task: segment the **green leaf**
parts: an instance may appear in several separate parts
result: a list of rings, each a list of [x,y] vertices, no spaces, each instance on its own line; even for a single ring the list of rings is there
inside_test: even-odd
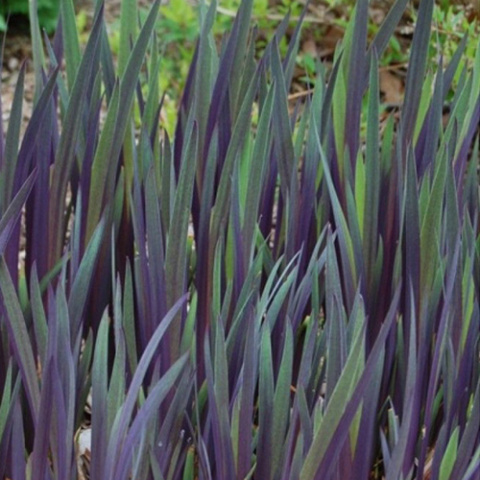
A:
[[[120,26],[120,43],[118,55],[118,75],[123,76],[131,50],[131,45],[136,41],[137,25],[137,0],[122,0],[121,3]]]
[[[32,49],[34,65],[35,79],[35,96],[34,103],[36,104],[39,96],[40,88],[42,84],[42,77],[43,69],[45,65],[45,61],[38,17],[38,0],[30,0],[28,3],[29,7],[30,33],[31,33]]]
[[[0,439],[3,439],[3,434],[9,412],[11,407],[12,393],[12,386],[11,388],[12,380],[12,365],[11,361],[9,361],[5,379],[4,384],[2,397],[0,405]]]
[[[2,255],[0,258],[0,289],[2,293],[4,304],[7,314],[6,319],[12,343],[14,347],[16,359],[20,367],[20,370],[32,415],[35,422],[37,417],[40,405],[40,391],[38,381],[37,370],[30,339],[15,289],[6,263]]]
[[[269,149],[271,142],[271,136],[269,133],[273,109],[273,101],[275,93],[275,83],[269,90],[260,115],[252,156],[251,168],[249,172],[247,192],[246,196],[243,229],[243,237],[247,243],[252,239],[252,250],[255,245],[254,239],[255,225],[258,219],[258,209],[260,200],[261,190],[267,166]]]
[[[33,187],[38,172],[34,170],[27,179],[18,192],[6,210],[6,211],[0,220],[0,255],[2,255],[7,245],[13,230],[18,223],[23,207]]]
[[[459,427],[457,426],[451,435],[449,440],[443,457],[440,465],[439,474],[439,480],[449,480],[452,471],[456,461],[458,444],[459,436]]]
[[[363,356],[364,346],[364,329],[362,329],[355,338],[344,368],[340,377],[336,385],[321,422],[317,430],[301,471],[300,480],[310,480],[315,478],[316,472],[322,461],[326,450],[343,414],[353,389],[355,380],[358,374],[359,357]]]
[[[72,285],[68,302],[68,306],[72,323],[72,333],[75,339],[81,324],[81,321],[88,295],[92,287],[91,281],[97,261],[100,248],[105,231],[106,221],[104,217],[97,227],[86,249],[83,257]]]
[[[340,177],[343,178],[344,153],[345,137],[346,100],[347,102],[346,82],[344,72],[342,68],[340,68],[338,74],[335,84],[332,103],[333,103],[333,121],[335,144],[338,161],[337,161],[340,172]]]
[[[439,255],[438,248],[440,237],[440,230],[442,226],[443,199],[445,190],[446,172],[446,155],[441,155],[437,166],[432,188],[429,195],[428,202],[422,223],[420,236],[421,254],[421,284],[423,289],[429,290],[432,284],[437,266]]]
[[[126,346],[128,359],[131,373],[135,372],[137,365],[137,353],[136,340],[135,325],[134,302],[133,282],[131,268],[129,260],[127,260],[123,294],[123,326],[125,333]]]
[[[292,380],[293,364],[293,334],[290,322],[287,322],[285,340],[282,358],[278,374],[273,401],[272,432],[272,467],[274,476],[276,476],[275,472],[278,474],[282,461],[282,457],[284,449],[284,442],[290,415],[290,389]]]
[[[91,177],[88,208],[85,242],[89,241],[98,223],[102,210],[108,174],[111,173],[111,159],[109,154],[113,147],[112,143],[114,139],[115,126],[116,126],[119,107],[120,93],[120,88],[117,80],[111,99],[108,106],[108,110],[103,129],[96,149],[91,171]]]
[[[187,143],[182,160],[178,183],[176,191],[172,217],[167,239],[165,259],[165,273],[167,305],[172,306],[186,290],[185,282],[187,265],[187,245],[188,229],[195,177],[195,161],[198,145],[198,133],[196,124],[192,123],[186,133]],[[178,358],[180,350],[181,333],[180,316],[179,315],[173,323],[170,332],[171,357],[172,361]]]
[[[41,288],[38,279],[36,266],[34,265],[32,269],[30,283],[30,297],[33,320],[33,324],[35,335],[35,339],[39,354],[41,363],[42,365],[46,365],[47,357],[46,359],[47,350],[48,328],[45,311],[43,305]]]
[[[377,241],[378,215],[380,192],[381,187],[380,182],[379,134],[380,129],[379,120],[379,91],[378,68],[378,59],[374,51],[370,68],[370,87],[368,99],[367,140],[366,146],[365,187],[365,203],[363,233],[363,250],[365,258],[365,265],[371,279],[374,261],[377,251]]]
[[[6,209],[11,196],[15,175],[15,171],[17,163],[20,130],[22,119],[22,111],[24,90],[25,70],[25,65],[20,70],[18,77],[12,102],[7,133],[4,148],[4,158],[9,159],[2,167],[0,178],[0,212],[4,212]]]
[[[87,86],[91,78],[95,57],[95,52],[99,45],[102,22],[99,14],[95,22],[81,62],[78,68],[74,84],[72,88],[61,135],[55,156],[56,160],[50,190],[49,219],[49,267],[53,266],[61,255],[64,241],[63,237],[65,224],[64,209],[67,187],[75,160],[77,141],[79,137],[82,123],[82,112],[84,111]]]
[[[270,330],[267,323],[265,323],[263,329],[261,340],[259,383],[259,425],[257,447],[257,467],[256,474],[261,478],[270,478],[272,454],[272,421],[274,401],[274,384],[272,358],[272,351],[270,337]]]
[[[72,0],[60,0],[60,13],[62,20],[62,31],[65,54],[65,62],[67,74],[67,78],[70,90],[72,90],[75,82],[78,68],[81,62],[81,54],[74,7]]]

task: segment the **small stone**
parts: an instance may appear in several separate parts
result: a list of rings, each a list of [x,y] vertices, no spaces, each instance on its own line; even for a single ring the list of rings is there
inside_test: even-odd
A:
[[[19,65],[19,60],[15,57],[11,57],[8,61],[8,67],[10,71],[14,71],[18,69]]]

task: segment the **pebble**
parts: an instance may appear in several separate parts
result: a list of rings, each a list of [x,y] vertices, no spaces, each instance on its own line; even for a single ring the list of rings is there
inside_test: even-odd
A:
[[[19,65],[19,60],[15,57],[11,57],[8,61],[8,68],[10,71],[14,71],[18,69]]]

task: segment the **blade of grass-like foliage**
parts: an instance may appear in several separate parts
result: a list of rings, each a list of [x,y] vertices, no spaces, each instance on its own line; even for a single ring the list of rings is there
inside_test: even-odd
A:
[[[311,479],[316,478],[317,472],[321,465],[327,446],[331,443],[333,435],[337,427],[349,398],[349,393],[352,390],[355,373],[358,368],[358,360],[361,356],[364,348],[364,326],[357,334],[341,375],[338,380],[328,404],[321,423],[314,436],[313,441],[307,454],[305,460],[300,476],[301,480]]]
[[[344,68],[345,58],[344,56],[342,61],[339,66],[338,77],[336,78],[335,85],[332,96],[332,109],[333,133],[337,159],[337,163],[339,172],[339,176],[342,180],[344,175],[343,169],[345,150],[345,134],[346,103],[347,99],[346,82]],[[342,189],[339,193],[340,194],[344,193]]]
[[[46,365],[47,361],[47,345],[48,331],[47,320],[42,300],[42,293],[37,274],[36,265],[34,265],[32,269],[30,283],[30,299],[32,312],[33,324],[35,335],[35,341],[40,361],[42,365]]]
[[[18,222],[24,205],[31,191],[37,176],[37,172],[35,169],[27,179],[10,204],[3,215],[0,220],[0,255],[2,255],[7,245],[11,235]]]
[[[200,318],[197,333],[197,345],[203,344],[205,330],[211,316],[211,299],[213,298],[212,271],[217,246],[229,217],[231,194],[231,180],[237,158],[245,144],[245,137],[251,124],[251,110],[257,90],[258,80],[258,69],[251,81],[237,117],[221,173],[214,205],[211,209],[211,203],[206,204],[203,211],[206,217],[201,225],[203,229],[198,240],[198,250],[199,254],[198,267],[199,275],[207,280],[199,286],[199,314]],[[210,201],[213,195],[214,177],[215,169],[206,169],[211,176],[206,185],[210,190],[204,194],[205,203]],[[200,372],[204,363],[202,349],[198,349],[197,353]],[[215,157],[209,157],[214,166]],[[211,233],[207,237],[207,232]]]
[[[196,50],[187,81],[182,101],[191,113],[193,111],[194,119],[197,123],[199,143],[198,147],[197,182],[201,191],[205,172],[205,163],[208,157],[204,154],[207,147],[207,142],[211,136],[207,131],[207,123],[209,119],[209,110],[215,111],[215,103],[210,106],[213,71],[213,60],[216,56],[216,52],[213,46],[211,29],[215,18],[217,2],[213,0],[210,4],[208,11],[202,18],[201,31]],[[188,130],[189,115],[186,110],[185,118],[179,117],[175,134],[175,170],[178,176],[181,165],[181,159],[184,153],[183,151],[189,139],[184,137],[185,133],[184,128]]]
[[[70,91],[72,91],[76,78],[77,71],[81,61],[81,54],[74,9],[73,0],[60,0],[60,12],[63,38],[63,42],[65,53],[65,61],[67,74],[67,78]]]
[[[44,41],[49,58],[50,72],[56,69],[62,61],[63,57],[63,37],[61,32],[62,26],[61,18],[59,16],[59,20],[53,46],[46,32],[44,32]],[[66,80],[61,76],[57,76],[57,82],[58,92],[56,92],[59,98],[61,117],[63,119],[68,105],[68,90],[66,84]]]
[[[442,119],[443,101],[442,103],[443,85],[443,63],[441,58],[436,77],[433,95],[429,110],[427,114],[424,126],[426,130],[425,141],[423,148],[423,154],[419,161],[420,169],[419,174],[421,175],[428,167],[430,163],[435,157],[437,152],[440,130]]]
[[[425,0],[420,3],[417,21],[412,43],[410,59],[406,80],[405,93],[405,100],[401,116],[403,139],[404,147],[410,143],[416,123],[419,102],[421,94],[422,83],[419,79],[423,80],[425,73],[429,45],[431,24],[434,2],[433,0]]]
[[[145,346],[153,332],[152,325],[152,319],[149,311],[151,308],[152,301],[150,297],[151,292],[148,286],[150,281],[149,277],[147,248],[145,222],[143,211],[143,201],[141,193],[141,187],[138,168],[135,168],[134,185],[134,192],[133,198],[130,198],[132,226],[133,226],[134,237],[138,250],[138,254],[134,260],[135,289],[137,297],[142,300],[137,303],[137,310],[139,321],[138,326],[140,345]]]
[[[241,97],[239,94],[242,77],[242,71],[244,67],[243,63],[246,52],[248,33],[250,29],[251,21],[251,16],[254,3],[252,0],[246,0],[241,2],[241,4],[234,23],[238,23],[238,35],[235,42],[235,51],[233,55],[233,61],[232,72],[229,85],[229,89],[232,100],[233,98],[232,113],[232,118],[236,120],[236,112],[240,111],[241,101]]]
[[[3,439],[3,435],[7,421],[8,414],[10,410],[11,406],[12,396],[12,365],[11,361],[9,361],[5,379],[3,387],[3,391],[1,400],[0,405],[0,439]]]
[[[442,95],[443,101],[445,101],[451,87],[452,82],[457,71],[459,65],[462,58],[469,38],[468,34],[465,34],[462,39],[454,53],[447,68],[446,68],[444,76],[443,89]]]
[[[108,315],[105,313],[101,321],[97,335],[92,371],[92,453],[90,473],[92,480],[99,480],[105,478],[104,474],[105,464],[105,456],[107,452],[108,438],[110,433],[107,429],[107,403],[108,381],[107,363],[108,355]]]
[[[409,0],[396,0],[393,6],[390,8],[386,17],[375,36],[369,48],[369,54],[370,56],[375,49],[378,57],[381,57],[391,38],[406,9]]]
[[[364,219],[363,230],[363,249],[365,261],[365,265],[368,273],[368,280],[372,280],[374,260],[377,253],[378,214],[380,191],[380,169],[379,146],[379,94],[378,71],[378,59],[375,47],[372,52],[370,71],[370,88],[368,100],[367,140],[366,145],[365,168],[365,206],[363,214]]]
[[[428,122],[426,123],[427,114],[430,110],[434,78],[433,72],[428,71],[423,84],[418,108],[417,121],[414,132],[412,143],[416,146],[416,150],[420,151],[424,146]],[[417,153],[417,157],[421,158],[421,155]]]
[[[52,343],[54,354],[47,353],[47,357],[51,356],[53,360],[53,387],[51,404],[55,405],[53,421],[57,429],[53,436],[52,456],[55,471],[59,478],[67,478],[67,471],[71,470],[73,458],[73,444],[70,439],[74,438],[76,383],[76,368],[72,351],[72,344],[70,330],[70,322],[66,297],[63,285],[59,282],[55,295],[56,310],[55,316],[51,315],[49,328],[53,335],[49,336],[49,348]],[[77,336],[77,352],[80,352],[80,336]]]
[[[118,462],[127,429],[144,379],[152,359],[156,352],[159,343],[186,300],[186,294],[176,302],[163,319],[155,331],[143,353],[136,370],[131,381],[126,398],[122,408],[117,414],[109,442],[107,453],[107,460],[105,464],[105,478],[113,478],[116,463]]]
[[[476,480],[476,477],[480,471],[480,447],[478,447],[473,456],[472,454],[472,459],[467,470],[465,474],[462,478],[462,480]]]
[[[39,89],[42,84],[42,75],[45,62],[38,17],[38,0],[32,0],[28,2],[29,10],[30,36],[31,35],[33,58],[34,63],[35,81],[36,90],[34,102],[38,101]]]
[[[363,369],[354,385],[350,382],[355,378],[358,365],[358,358],[364,348],[365,318],[363,317],[362,323],[356,334],[351,350],[344,369],[323,417],[320,427],[316,431],[314,439],[305,459],[300,476],[301,480],[326,478],[329,470],[333,465],[331,458],[336,458],[344,441],[348,435],[351,423],[361,403],[362,398],[379,364],[383,361],[385,349],[385,342],[396,316],[400,292],[400,288],[397,288],[387,316]]]
[[[105,87],[106,96],[108,102],[111,97],[113,90],[115,82],[116,77],[113,56],[108,39],[107,30],[104,23],[102,30],[100,41],[101,56],[102,76]],[[96,6],[97,4],[96,13],[97,13],[101,5],[103,5],[103,0],[98,0]]]
[[[205,338],[205,368],[209,400],[209,408],[210,426],[212,434],[212,444],[214,449],[215,467],[215,474],[220,478],[227,476],[230,472],[234,472],[235,468],[233,455],[232,440],[230,436],[229,405],[227,366],[224,338],[224,334],[221,322],[216,326],[215,353],[214,359],[212,358],[209,338]]]
[[[87,299],[92,287],[91,281],[98,258],[101,244],[106,226],[106,219],[103,217],[91,238],[81,262],[71,289],[68,305],[72,323],[71,331],[74,339],[75,338],[81,325],[81,322],[85,308]]]
[[[402,420],[397,442],[393,449],[386,473],[387,478],[398,479],[406,475],[405,468],[406,453],[409,446],[409,434],[415,423],[414,417],[419,413],[414,410],[415,403],[415,399],[418,394],[415,387],[417,380],[417,369],[416,365],[417,359],[416,330],[415,325],[416,317],[413,312],[414,306],[410,302],[410,309],[411,313],[410,317],[412,324],[412,328],[410,328],[410,335],[408,347],[406,383],[404,397],[404,414]],[[409,298],[413,298],[412,294]]]
[[[455,459],[457,455],[458,442],[459,436],[459,429],[457,426],[449,440],[448,444],[446,448],[444,456],[441,463],[439,480],[449,480],[454,464]]]
[[[35,422],[37,418],[40,405],[40,391],[38,382],[36,365],[29,336],[19,302],[6,262],[2,256],[0,259],[0,289],[3,296],[3,300],[7,314],[7,324],[11,338],[11,341],[20,370],[23,382],[32,416]]]
[[[119,456],[119,460],[112,475],[105,477],[110,480],[123,480],[129,478],[128,468],[132,458],[132,454],[142,431],[158,410],[159,406],[173,386],[176,381],[186,366],[188,359],[188,354],[185,354],[176,361],[152,389],[145,401],[137,413],[124,442],[122,450]]]
[[[150,54],[148,88],[148,95],[146,100],[145,109],[142,118],[142,126],[149,134],[151,141],[156,137],[158,130],[158,125],[160,117],[160,113],[164,103],[165,93],[160,99],[159,92],[160,60],[158,40],[158,36],[154,30],[150,52]]]
[[[12,192],[16,192],[28,176],[32,157],[36,146],[37,139],[43,123],[46,119],[49,112],[48,105],[51,101],[51,97],[56,83],[58,69],[55,69],[52,73],[38,99],[36,106],[33,111],[29,122],[26,128],[17,158],[15,153],[12,148],[12,159],[16,158],[15,163],[19,166],[14,175],[12,169],[12,176],[7,178],[8,183],[4,184],[6,191],[4,196],[10,200]]]
[[[184,152],[175,198],[166,247],[165,264],[166,298],[168,306],[173,305],[185,292],[186,288],[185,282],[186,278],[187,258],[186,252],[187,246],[187,237],[195,175],[195,161],[198,145],[198,131],[196,123],[192,123],[186,132],[187,146]],[[171,361],[177,360],[179,353],[181,334],[180,315],[178,316],[170,329]]]
[[[468,463],[474,452],[475,436],[478,432],[480,427],[480,379],[477,383],[477,385],[472,404],[470,416],[466,427],[462,435],[458,448],[454,466],[453,466],[451,478],[460,478],[461,472],[467,470]]]
[[[441,360],[448,341],[449,330],[448,313],[448,306],[451,304],[457,269],[461,242],[458,236],[456,244],[452,257],[451,262],[449,262],[444,297],[444,304],[439,321],[436,338],[434,354],[431,363],[431,369],[425,406],[425,415],[424,419],[425,437],[428,440],[430,431],[432,418],[432,407],[435,393],[440,374]],[[422,450],[419,462],[419,471],[422,472],[424,459],[427,452],[427,442],[423,441]]]
[[[480,96],[480,53],[477,48],[474,61],[472,76],[472,89],[470,95],[470,107],[472,108],[474,103]]]
[[[121,77],[124,73],[126,68],[129,63],[129,55],[131,52],[133,43],[136,39],[137,31],[137,22],[133,20],[137,18],[137,2],[133,0],[122,0],[121,4],[120,25],[120,38],[118,66],[118,72]],[[128,118],[130,125],[127,125],[123,134],[122,133],[123,141],[122,156],[125,167],[126,181],[127,185],[131,185],[133,178],[134,145],[133,132],[133,126],[130,119],[133,118],[133,99],[126,104],[130,103],[130,111],[128,117],[125,111],[125,118]],[[139,59],[143,60],[146,50]],[[142,115],[142,106],[139,101],[140,111]],[[110,187],[110,192],[113,192],[113,187]],[[137,85],[139,80],[134,80]],[[157,11],[154,18],[158,15]],[[148,37],[152,36],[150,32]],[[137,79],[139,72],[137,71]]]
[[[340,52],[333,65],[323,99],[319,128],[320,128],[320,137],[321,141],[325,141],[329,128],[330,119],[331,113],[331,108],[334,94],[336,89],[337,79],[342,64],[343,52]],[[315,88],[321,88],[316,85]]]
[[[283,62],[284,67],[285,81],[287,90],[290,90],[296,62],[301,36],[301,32],[304,22],[304,20],[310,6],[310,0],[307,0],[304,4],[300,15],[296,23],[295,29],[289,39],[288,49]],[[277,41],[280,41],[283,35],[281,35],[281,29],[277,29],[275,37],[276,36]],[[291,10],[289,10],[284,19],[283,22],[287,23],[289,21]]]
[[[220,233],[220,224],[225,221],[230,204],[229,200],[231,196],[230,188],[231,178],[236,158],[244,144],[245,137],[250,126],[252,105],[257,91],[258,79],[258,70],[257,73],[251,81],[246,95],[243,100],[234,128],[221,175],[216,198],[212,214],[212,221],[211,236],[215,243]]]
[[[125,385],[126,381],[125,375],[126,365],[126,347],[125,336],[122,327],[121,294],[120,279],[117,278],[114,295],[114,327],[115,349],[115,356],[109,383],[109,388],[107,400],[107,430],[110,431],[116,414],[121,407],[124,400]]]
[[[152,299],[154,303],[153,311],[155,315],[162,317],[166,312],[165,273],[163,268],[159,268],[159,265],[165,265],[164,250],[164,234],[162,230],[160,205],[159,204],[159,190],[157,186],[154,169],[152,167],[148,173],[144,189],[145,189],[146,228],[148,247],[150,276],[155,293],[152,293]]]
[[[25,445],[24,422],[21,406],[21,402],[15,402],[13,409],[13,416],[11,440],[11,447],[10,445],[11,452],[10,459],[11,477],[20,480],[26,480],[26,475],[27,471],[25,457]]]
[[[7,134],[5,139],[4,152],[4,157],[9,160],[0,166],[2,167],[0,178],[0,202],[1,212],[5,211],[10,200],[17,161],[21,122],[22,120],[22,112],[25,74],[26,64],[24,63],[20,69],[12,102]]]
[[[340,276],[332,239],[330,234],[327,245],[326,280],[326,315],[327,319],[326,326],[328,348],[327,353],[326,386],[325,401],[329,402],[340,377],[346,361],[347,353],[345,322],[344,316],[341,309],[342,301],[342,293]]]
[[[355,8],[354,27],[350,52],[347,86],[346,110],[348,114],[345,119],[345,140],[350,152],[350,159],[353,165],[356,158],[359,145],[360,123],[360,118],[362,105],[363,87],[362,82],[358,80],[363,76],[366,66],[367,25],[368,21],[368,0],[359,0],[356,4]]]
[[[118,114],[120,94],[119,82],[117,81],[111,97],[105,122],[94,157],[91,169],[91,176],[86,231],[85,238],[88,242],[96,227],[101,214],[103,203],[103,196],[108,174],[112,174],[111,167],[111,161],[109,155],[112,148],[113,137]]]
[[[63,243],[64,219],[64,205],[67,186],[75,160],[75,153],[76,141],[79,137],[86,92],[94,67],[95,52],[98,48],[102,23],[101,10],[96,18],[81,62],[77,70],[76,78],[72,90],[64,122],[62,133],[55,157],[57,159],[54,171],[50,190],[51,200],[49,207],[49,243],[50,251],[48,252],[50,268],[55,264],[61,253]]]
[[[235,20],[225,48],[220,59],[218,69],[218,74],[213,86],[212,99],[208,114],[205,132],[205,143],[200,142],[200,148],[202,148],[203,158],[207,158],[210,146],[215,130],[215,126],[219,123],[218,127],[221,128],[221,123],[227,122],[219,122],[222,111],[227,104],[232,103],[233,114],[231,118],[235,119],[235,113],[236,103],[241,100],[237,93],[242,75],[239,69],[243,67],[243,57],[245,49],[246,35],[248,33],[249,19],[253,2],[249,0],[241,3],[239,12]],[[206,66],[202,65],[202,73]],[[239,56],[240,50],[244,51]],[[213,83],[213,77],[209,80]],[[202,113],[198,110],[198,114]]]
[[[263,327],[261,338],[259,370],[259,392],[258,403],[259,421],[257,447],[257,465],[255,473],[258,478],[270,478],[272,455],[273,400],[274,396],[274,375],[272,361],[272,353],[270,337],[272,335],[267,321]]]
[[[276,326],[278,321],[281,317],[282,312],[282,308],[287,300],[292,288],[296,283],[298,276],[298,262],[297,262],[299,254],[298,253],[290,264],[293,265],[292,270],[288,272],[284,279],[279,279],[277,284],[275,287],[275,294],[272,294],[271,303],[266,313],[266,321],[269,322],[272,332]]]
[[[103,147],[108,153],[104,156],[97,155],[95,164],[101,173],[97,182],[92,183],[89,199],[94,203],[90,203],[89,220],[89,232],[98,221],[101,209],[95,207],[95,203],[105,206],[112,199],[115,189],[115,184],[118,162],[128,125],[131,118],[131,110],[139,74],[157,17],[160,1],[156,0],[153,4],[128,59],[125,69],[120,81],[118,104],[118,108],[113,104],[108,131],[104,133],[105,137]],[[126,168],[127,184],[130,185],[133,177],[133,165],[129,164]]]
[[[341,253],[341,259],[343,270],[344,293],[347,307],[353,305],[353,298],[355,294],[354,284],[357,275],[354,254],[354,248],[348,227],[347,222],[338,197],[321,144],[318,135],[318,129],[315,127],[317,146],[323,167],[325,181],[326,181],[335,220],[337,227],[337,231]]]
[[[127,63],[131,48],[131,46],[136,39],[137,21],[136,23],[137,15],[137,2],[134,0],[122,0],[121,4],[120,25],[120,40],[118,56],[118,73],[120,76],[124,73]]]
[[[469,160],[469,164],[463,189],[463,194],[464,202],[467,206],[469,212],[472,219],[475,219],[475,212],[478,212],[480,208],[480,200],[478,196],[476,188],[478,187],[478,177],[477,173],[480,167],[480,136],[478,136],[473,146],[472,154]]]
[[[237,474],[238,478],[245,478],[251,468],[252,446],[251,421],[253,417],[254,397],[257,376],[258,354],[258,338],[259,334],[257,325],[252,321],[250,321],[247,332],[242,375],[241,402],[240,407],[240,418],[246,421],[240,421],[238,439]]]
[[[49,205],[50,163],[52,159],[58,137],[56,111],[55,107],[56,97],[55,90],[46,107],[47,112],[38,132],[31,160],[38,172],[37,179],[32,194],[25,207],[26,247],[26,275],[30,274],[32,263],[36,262],[39,273],[42,277],[48,272],[47,265],[48,237],[48,211]],[[21,175],[23,177],[30,167],[25,166]],[[38,106],[42,101],[42,97],[39,98]]]
[[[304,161],[298,160],[301,165],[301,180],[298,193],[299,198],[296,203],[297,211],[303,211],[302,215],[295,216],[292,220],[297,224],[292,227],[296,230],[295,241],[293,248],[296,252],[301,248],[307,238],[312,237],[307,243],[313,243],[313,235],[310,234],[312,223],[315,224],[315,213],[317,200],[316,196],[317,190],[317,181],[320,175],[319,162],[319,157],[315,153],[316,142],[315,135],[310,127],[306,134],[307,123],[313,125],[312,115],[318,115],[321,111],[324,91],[322,87],[317,87],[314,92],[311,101],[311,106],[309,102],[310,111],[304,113],[301,119],[300,127],[296,138],[295,155],[297,159],[301,159],[302,153],[302,143],[306,141]],[[304,270],[302,266],[306,264],[306,256],[302,258],[300,270]],[[293,323],[294,328],[297,326]]]
[[[186,422],[191,422],[185,414],[188,410],[192,398],[190,394],[193,388],[193,376],[190,368],[182,376],[177,383],[175,394],[169,404],[165,406],[165,412],[160,430],[155,439],[158,445],[166,446],[170,443],[172,444],[178,439],[182,439],[185,432],[184,427]],[[162,464],[166,458],[168,449],[159,448],[157,457]],[[192,425],[188,425],[191,434],[195,435]],[[191,359],[195,358],[189,351]],[[190,436],[186,440],[189,443]]]
[[[272,451],[272,469],[273,478],[280,474],[281,460],[284,454],[284,445],[290,414],[290,389],[292,381],[294,345],[293,344],[293,334],[290,323],[287,318],[285,341],[283,348],[283,353],[277,378],[273,400],[272,429],[271,435]]]
[[[457,144],[458,153],[455,159],[455,171],[457,179],[457,186],[460,192],[462,187],[464,174],[467,167],[467,161],[469,152],[477,131],[478,131],[478,126],[480,122],[480,95],[479,95],[476,102],[472,108],[472,112],[469,116],[469,122],[464,123],[465,132],[463,140]]]
[[[353,462],[352,469],[359,480],[370,478],[370,474],[373,456],[375,454],[377,419],[379,404],[378,404],[384,366],[383,362],[378,361],[377,369],[363,400],[362,416],[357,428],[355,445],[351,447],[355,454]]]
[[[53,411],[52,407],[53,401],[53,368],[54,360],[51,356],[44,367],[43,374],[42,389],[38,415],[38,419],[35,430],[35,440],[33,450],[32,471],[41,478],[47,478],[50,476],[48,472],[48,457],[49,437],[51,426]]]
[[[281,65],[278,44],[272,50],[271,60],[272,62],[272,74],[275,84],[275,92],[276,96],[273,108],[273,118],[272,120],[273,128],[276,133],[274,136],[274,142],[280,177],[280,184],[283,197],[288,199],[288,192],[290,191],[292,182],[296,182],[296,175],[292,175],[295,157],[292,139],[292,133],[289,120],[287,94],[284,74]]]
[[[357,278],[364,278],[365,274],[365,269],[364,258],[362,248],[362,237],[357,210],[356,201],[353,191],[352,186],[354,182],[353,178],[351,178],[345,188],[346,192],[347,215],[351,240],[352,241],[353,253],[355,264],[355,268],[357,272]],[[363,162],[363,160],[359,157],[356,162]]]
[[[437,263],[438,253],[436,246],[438,244],[443,206],[444,189],[447,171],[445,155],[441,155],[436,171],[433,183],[424,217],[421,222],[420,243],[421,260],[420,267],[420,274],[421,278],[420,283],[423,289],[430,289],[433,281]]]
[[[412,287],[411,292],[414,293],[415,312],[418,312],[419,306],[420,277],[421,273],[420,264],[421,255],[420,236],[419,206],[418,193],[418,184],[413,149],[410,148],[407,160],[407,164],[405,192],[405,218],[404,223],[405,227],[405,274],[407,281],[411,283]]]
[[[5,157],[4,152],[5,132],[3,122],[0,126],[0,144],[2,148],[0,148],[0,169],[4,169]],[[6,37],[4,36],[1,43],[0,54],[0,75],[4,74],[3,73],[3,63],[4,57],[5,43]],[[3,119],[3,103],[0,95],[0,113]]]

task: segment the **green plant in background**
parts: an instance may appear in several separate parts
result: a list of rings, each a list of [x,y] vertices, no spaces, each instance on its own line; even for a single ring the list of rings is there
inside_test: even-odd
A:
[[[59,0],[38,0],[38,16],[40,27],[44,29],[49,33],[53,32],[56,26],[59,9]],[[6,28],[6,19],[10,13],[10,15],[23,15],[27,20],[29,13],[29,0],[2,0],[0,3],[0,31],[4,31]]]
[[[436,40],[445,58],[452,58],[458,44],[467,33],[469,38],[465,50],[465,57],[472,62],[475,57],[475,54],[478,47],[477,40],[480,34],[480,22],[476,21],[469,22],[463,10],[451,5],[448,5],[441,8],[437,6],[434,10],[433,18],[434,24],[434,30],[436,33]],[[433,57],[434,53],[435,43],[432,43],[430,53]]]

